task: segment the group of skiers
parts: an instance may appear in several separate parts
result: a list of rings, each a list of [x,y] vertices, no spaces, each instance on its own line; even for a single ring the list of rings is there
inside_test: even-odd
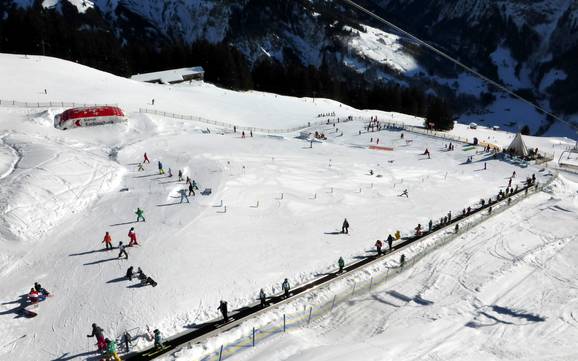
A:
[[[107,360],[122,361],[118,355],[116,340],[112,340],[105,338],[103,333],[103,329],[93,322],[92,327],[92,333],[86,336],[90,338],[95,337],[97,341],[97,346],[99,351],[104,354]]]
[[[129,240],[128,247],[131,247],[135,245],[139,245],[134,227],[131,227],[128,233]],[[105,243],[105,250],[111,250],[114,248],[112,244],[112,238],[109,232],[106,230],[102,243]],[[121,240],[118,246],[119,253],[118,258],[123,258],[128,259],[128,254],[126,250],[127,245],[126,247]],[[138,207],[137,212],[137,223],[140,216],[144,222],[143,211]]]
[[[50,296],[50,293],[37,282],[35,282],[33,287],[30,291],[27,296],[30,303],[35,304],[49,296]]]

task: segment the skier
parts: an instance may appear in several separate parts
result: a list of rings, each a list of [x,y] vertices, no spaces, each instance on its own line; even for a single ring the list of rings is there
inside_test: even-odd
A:
[[[37,282],[35,282],[34,285],[34,289],[38,292],[44,296],[48,296],[51,294]]]
[[[251,129],[250,132],[250,137],[253,137],[253,134]]]
[[[396,230],[395,235],[394,233],[395,240],[399,240],[401,238],[401,234],[399,230]]]
[[[430,218],[428,225],[428,231],[431,232],[433,227],[433,222]]]
[[[129,242],[128,246],[131,247],[134,245],[139,245],[139,243],[137,241],[136,232],[134,231],[134,227],[131,227],[128,234],[129,240]]]
[[[452,215],[450,210],[448,213],[448,217],[447,215],[448,219],[448,222],[451,222],[451,219]]]
[[[111,356],[114,361],[121,361],[121,360],[118,355],[116,341],[112,340],[107,339],[109,338],[105,339],[106,345],[107,355],[110,359]]]
[[[455,228],[455,233],[458,233],[459,231],[459,223],[456,223]]]
[[[130,348],[129,345],[132,345],[132,338],[128,331],[124,331],[126,332],[123,335],[123,342],[125,346],[125,350],[127,354],[128,353],[130,352]]]
[[[403,253],[400,258],[400,267],[403,268],[405,264],[405,256]]]
[[[105,248],[106,250],[111,249],[113,249],[111,236],[110,236],[109,232],[106,232],[102,243],[105,243]]]
[[[144,171],[144,167],[143,167],[142,163],[138,163],[138,171]]]
[[[487,164],[488,163],[484,162],[484,170],[487,170]]]
[[[348,219],[344,219],[342,226],[342,230],[341,233],[348,234],[349,224],[347,220]]]
[[[180,189],[179,192],[181,198],[180,199],[180,203],[183,203],[183,200],[186,200],[187,203],[189,203],[189,199],[188,199],[186,190],[184,189]]]
[[[290,294],[289,292],[290,290],[290,286],[289,282],[287,278],[285,278],[282,284],[282,289],[284,292],[284,294],[285,298],[289,298]]]
[[[39,293],[35,288],[31,288],[30,292],[28,294],[28,300],[33,304],[35,304],[39,302],[39,297],[40,299]]]
[[[512,178],[510,178],[508,183],[508,187],[509,189],[512,185]]]
[[[375,245],[377,252],[377,253],[379,257],[382,253],[382,249],[383,243],[379,240],[377,240],[375,244]]]
[[[404,139],[404,133],[401,133],[401,134],[400,138],[403,139]]]
[[[183,181],[183,175],[182,170],[179,169],[178,172],[178,179],[180,181],[178,182]]]
[[[193,180],[192,179],[191,184],[193,188],[193,189],[198,190],[198,188],[197,184],[195,180]]]
[[[392,249],[392,247],[394,239],[391,234],[389,234],[387,240],[388,245],[389,249],[390,252]],[[396,238],[397,236],[399,231],[396,232]]]
[[[416,228],[415,227],[416,235],[417,236],[419,236],[417,237],[421,236],[422,231],[422,227],[421,224],[418,224]]]
[[[146,152],[144,154],[144,158],[143,163],[150,163],[150,161]]]
[[[162,161],[158,161],[158,163],[159,175],[163,175],[165,174],[162,163],[160,162]]]
[[[121,240],[118,247],[119,251],[119,253],[118,258],[122,258],[122,255],[126,256],[125,257],[125,259],[128,259],[128,255],[125,249],[125,247],[122,242]]]
[[[152,105],[154,105],[155,101],[154,97],[151,102]]]
[[[133,266],[131,266],[127,269],[126,276],[129,280],[130,281],[132,281],[132,279],[134,275],[133,268],[134,270]]]
[[[266,299],[266,295],[263,289],[264,288],[261,288],[259,293],[259,297],[261,308],[265,308],[267,305]]]
[[[242,131],[242,135],[241,136],[243,140],[245,137],[245,133],[246,132]]]
[[[144,211],[142,209],[138,208],[137,209],[135,213],[137,215],[137,219],[136,222],[138,222],[142,219],[143,223],[144,222],[146,221],[144,217]]]
[[[512,177],[510,178],[516,178],[516,171],[513,171]]]
[[[169,168],[168,171],[168,177],[172,177],[173,176],[171,168]]]
[[[154,335],[154,347],[158,349],[159,348],[163,348],[164,346],[162,343],[162,339],[161,337],[160,330],[156,329],[153,331]]]
[[[106,343],[105,339],[103,335],[103,329],[98,326],[94,323],[92,325],[92,334],[86,336],[90,338],[92,337],[96,337],[97,343],[98,348],[101,352],[106,350]]]
[[[192,184],[190,182],[188,188],[189,192],[188,195],[191,196],[191,195],[195,196],[194,188]]]
[[[339,271],[338,273],[342,273],[344,269],[345,263],[342,257],[340,257],[338,261]]]
[[[398,195],[399,197],[406,196],[404,197],[408,198],[408,191],[407,189],[403,189],[405,190],[399,195]]]
[[[218,309],[222,314],[223,318],[225,322],[228,322],[229,317],[228,316],[227,302],[222,300],[221,299]]]
[[[186,183],[189,184],[191,183],[191,179],[188,175],[186,178]]]

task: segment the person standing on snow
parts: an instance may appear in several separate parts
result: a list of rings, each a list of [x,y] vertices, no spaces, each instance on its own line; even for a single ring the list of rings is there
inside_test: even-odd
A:
[[[192,196],[191,195],[195,196],[194,188],[192,184],[190,183],[189,182],[188,191],[189,191],[188,196]]]
[[[287,278],[285,278],[282,284],[282,289],[284,292],[284,294],[285,298],[289,298],[290,294],[290,286],[289,282]]]
[[[143,163],[150,163],[150,161],[148,157],[146,151],[144,154],[144,158]]]
[[[387,239],[389,250],[390,252],[392,249],[392,247],[394,239],[391,234],[389,234]],[[397,235],[399,231],[397,231],[396,233],[396,237]]]
[[[261,308],[265,308],[267,305],[266,299],[266,295],[263,289],[264,288],[261,288],[259,293],[259,297]]]
[[[379,257],[382,253],[382,249],[383,243],[379,240],[377,240],[375,244],[376,250],[377,250],[377,254]]]
[[[183,200],[186,200],[187,203],[189,203],[189,199],[188,199],[186,190],[185,189],[181,189],[179,190],[180,198],[180,203],[183,203]]]
[[[158,349],[159,348],[163,348],[164,346],[162,343],[162,338],[160,332],[160,330],[156,329],[153,331],[154,335],[154,347]]]
[[[405,256],[403,253],[400,257],[400,267],[403,268],[405,264]]]
[[[433,227],[433,222],[430,218],[428,225],[428,231],[431,232]]]
[[[119,251],[119,253],[118,258],[122,258],[122,255],[126,256],[125,257],[125,259],[128,259],[128,255],[126,251],[125,247],[122,242],[121,240],[118,247]]]
[[[130,281],[132,281],[132,279],[134,275],[134,270],[133,272],[134,267],[132,266],[131,266],[127,269],[126,276],[129,280]]]
[[[140,222],[142,220],[143,222],[147,222],[146,221],[144,217],[144,211],[142,209],[138,208],[137,209],[135,213],[137,215],[137,219],[136,222]]]
[[[107,356],[115,361],[121,361],[121,360],[118,355],[116,342],[113,340],[105,339],[106,344]]]
[[[158,163],[159,175],[163,175],[165,174],[162,163],[160,162],[162,161],[158,161]]]
[[[346,218],[345,218],[342,225],[342,229],[341,233],[348,234],[349,224]]]
[[[172,177],[173,176],[171,168],[169,168],[168,171],[168,177]]]
[[[111,236],[110,236],[109,232],[106,232],[102,243],[105,243],[105,248],[106,250],[113,249]]]
[[[338,261],[339,272],[337,273],[342,273],[344,269],[345,263],[342,257],[340,257]]]
[[[399,240],[401,238],[401,234],[399,230],[396,230],[395,235],[394,233],[395,240]]]
[[[227,302],[222,300],[221,300],[218,308],[217,308],[221,313],[225,322],[228,322],[229,317],[228,316],[228,309]]]
[[[106,343],[105,339],[103,335],[103,329],[98,326],[94,323],[92,325],[92,334],[86,336],[90,338],[92,337],[96,337],[98,349],[100,351],[105,351],[107,346]]]
[[[128,234],[129,239],[129,243],[128,246],[131,247],[134,245],[139,245],[137,241],[136,232],[134,231],[134,227],[131,227]]]
[[[181,181],[183,181],[183,174],[182,170],[179,169],[178,172],[178,179],[179,183]]]
[[[195,180],[193,180],[192,179],[191,184],[193,188],[193,189],[198,190],[198,188],[197,184]]]

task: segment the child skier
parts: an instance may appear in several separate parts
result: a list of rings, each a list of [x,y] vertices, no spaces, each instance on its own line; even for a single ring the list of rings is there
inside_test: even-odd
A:
[[[162,163],[160,162],[162,161],[158,161],[158,163],[159,175],[163,175],[165,174]]]
[[[282,284],[282,290],[283,288],[285,298],[289,298],[290,294],[290,286],[289,282],[287,278],[285,278]]]
[[[190,182],[188,188],[189,191],[188,196],[192,196],[191,195],[195,196],[194,188],[192,184]]]
[[[378,256],[382,254],[382,249],[383,243],[379,240],[377,240],[375,244],[375,245],[377,252]]]
[[[387,239],[389,250],[390,251],[392,250],[392,246],[394,239],[391,234],[389,234]],[[396,234],[396,239],[400,240],[399,239],[398,237],[399,235],[399,231],[396,231],[395,236]]]
[[[342,257],[340,257],[338,261],[339,273],[342,273],[344,269],[345,263]]]
[[[121,240],[118,247],[119,251],[119,253],[118,258],[122,258],[122,255],[126,256],[125,257],[125,259],[128,259],[128,255],[125,249],[125,247],[122,242]]]
[[[109,232],[106,232],[102,243],[105,243],[105,248],[106,250],[113,249],[111,236],[110,236]]]
[[[144,171],[144,167],[143,167],[142,163],[138,163],[138,171]]]
[[[183,175],[182,170],[179,169],[178,172],[178,179],[179,181],[183,181]]]
[[[35,288],[31,288],[30,292],[28,294],[28,300],[33,304],[35,304],[39,302],[40,297],[39,293]]]
[[[227,302],[222,300],[221,299],[218,309],[222,314],[224,321],[227,322],[229,318],[228,315],[228,311]]]
[[[134,231],[134,227],[131,227],[128,234],[129,240],[129,242],[128,246],[131,247],[134,245],[139,245],[139,243],[137,241],[136,232]]]
[[[107,346],[106,343],[105,339],[103,335],[103,329],[98,326],[94,323],[92,325],[92,332],[89,336],[88,334],[87,337],[96,337],[97,341],[98,349],[100,352],[105,351]]]
[[[154,335],[154,347],[158,349],[164,347],[163,343],[162,345],[162,340],[160,332],[160,330],[156,329],[153,331]]]
[[[146,151],[144,154],[144,158],[143,163],[150,163],[150,161],[148,157]]]
[[[137,219],[136,222],[138,222],[142,219],[143,223],[144,222],[146,221],[144,217],[144,211],[142,209],[138,208],[137,209],[135,213],[137,215]]]
[[[115,361],[121,361],[121,360],[118,355],[117,350],[117,346],[115,341],[113,340],[105,339],[105,340],[107,347],[106,346],[107,352],[107,356]]]
[[[265,308],[267,305],[266,299],[266,295],[263,289],[264,288],[261,288],[259,293],[259,297],[261,308]]]
[[[349,224],[347,220],[348,219],[344,219],[342,226],[342,230],[341,233],[348,234]]]
[[[34,285],[34,289],[42,295],[44,296],[48,296],[51,294],[37,282],[35,282]]]
[[[187,203],[189,203],[189,199],[188,199],[186,190],[185,189],[181,189],[179,190],[180,198],[180,203],[183,203],[183,200],[186,200]]]

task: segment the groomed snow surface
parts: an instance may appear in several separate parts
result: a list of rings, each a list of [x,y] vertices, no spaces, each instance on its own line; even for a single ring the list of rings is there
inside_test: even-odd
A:
[[[350,262],[371,248],[373,243],[398,229],[408,235],[415,226],[471,205],[504,189],[513,170],[518,173],[514,186],[534,172],[542,182],[545,172],[533,167],[519,168],[458,144],[454,152],[446,152],[443,140],[397,131],[358,134],[365,124],[359,121],[311,128],[326,134],[328,141],[310,143],[294,134],[246,136],[198,123],[144,115],[134,111],[154,98],[169,110],[225,121],[234,117],[238,125],[285,128],[314,121],[320,113],[336,112],[336,116],[365,114],[332,101],[289,98],[255,92],[235,93],[210,86],[166,87],[138,83],[54,59],[0,56],[0,74],[12,87],[0,87],[0,98],[41,101],[46,87],[57,100],[118,104],[129,113],[128,124],[59,131],[52,127],[53,116],[62,109],[32,110],[0,107],[0,185],[0,250],[0,360],[96,360],[94,340],[86,337],[93,321],[104,328],[106,337],[119,337],[126,330],[143,331],[147,324],[169,336],[216,317],[218,301],[224,298],[232,309],[254,302],[260,288],[277,293],[285,276],[294,285],[313,279],[316,274],[333,270],[340,255]],[[484,228],[433,254],[386,288],[411,296],[420,292],[435,303],[429,309],[394,302],[393,310],[373,300],[361,300],[351,313],[361,316],[349,318],[347,309],[339,309],[343,325],[359,325],[353,331],[340,328],[330,318],[311,329],[272,342],[284,343],[238,357],[291,360],[315,345],[323,345],[323,330],[353,344],[367,342],[370,327],[398,330],[384,335],[395,353],[395,339],[413,354],[398,352],[399,359],[415,359],[427,350],[426,337],[434,332],[439,343],[444,339],[440,334],[463,328],[466,320],[481,324],[489,322],[478,310],[497,317],[487,305],[544,316],[549,330],[573,336],[571,307],[562,319],[554,314],[563,310],[545,301],[552,292],[548,277],[534,287],[520,287],[503,299],[497,285],[514,285],[524,274],[517,267],[544,267],[534,274],[553,274],[568,282],[558,290],[561,304],[568,308],[575,297],[574,268],[551,269],[545,259],[556,249],[554,238],[572,252],[576,202],[574,185],[565,179],[551,195],[544,195],[494,222],[512,222]],[[21,318],[15,313],[36,280],[56,295],[35,308],[39,315],[32,319]],[[103,251],[102,236],[109,230],[115,243],[127,241],[128,228],[135,227],[140,246],[128,248],[129,260],[117,260],[118,250]],[[178,168],[197,182],[200,189],[212,188],[212,195],[190,197],[190,203],[180,203],[179,190],[187,186],[175,178]],[[140,286],[123,278],[129,265],[140,267],[159,283],[156,288]],[[310,359],[354,355],[334,346],[312,350]],[[512,347],[520,352],[530,352],[535,345],[520,336]],[[469,349],[471,333],[452,339],[453,348]],[[412,117],[374,112],[382,119],[411,121]],[[350,236],[337,234],[345,216],[351,225]],[[156,162],[160,160],[175,176],[159,176]],[[523,303],[525,293],[543,294],[542,301]],[[508,332],[532,332],[530,327],[502,325]],[[144,208],[146,222],[134,223],[136,207]],[[488,332],[486,339],[500,345],[502,333]],[[136,169],[146,151],[151,159],[142,172]],[[390,151],[368,149],[379,138],[379,146],[394,148]],[[142,337],[134,342],[137,349],[151,343]],[[297,351],[293,353],[266,351],[288,347]],[[493,249],[488,248],[499,235],[504,240]],[[470,327],[472,333],[499,328]],[[466,281],[462,291],[455,283],[456,277]],[[552,207],[527,219],[529,213]],[[410,198],[397,196],[406,188]],[[365,358],[360,346],[355,357]],[[432,160],[421,154],[429,148]],[[473,157],[472,164],[464,164],[468,155]],[[552,231],[552,238],[540,237]]]

